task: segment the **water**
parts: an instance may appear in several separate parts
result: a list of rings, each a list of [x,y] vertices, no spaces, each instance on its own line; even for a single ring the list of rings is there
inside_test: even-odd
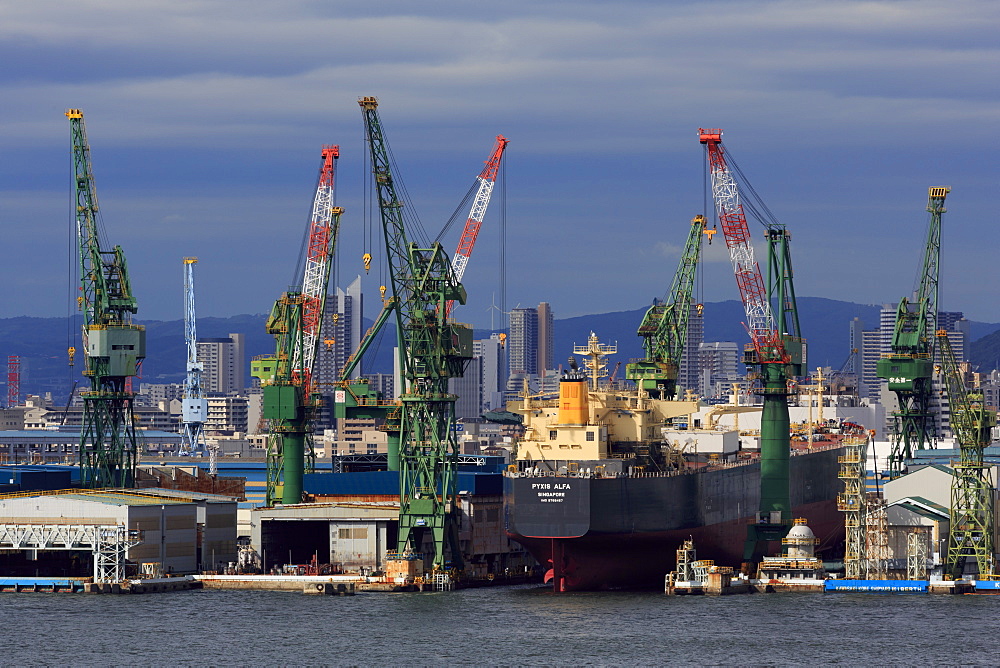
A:
[[[990,628],[1000,605],[1000,597],[929,595],[783,594],[718,597],[668,597],[654,593],[580,593],[556,595],[533,586],[418,594],[359,594],[353,597],[307,596],[297,592],[197,591],[131,596],[48,594],[0,594],[0,635],[4,665],[226,666],[595,665],[871,665],[998,664],[998,643]]]

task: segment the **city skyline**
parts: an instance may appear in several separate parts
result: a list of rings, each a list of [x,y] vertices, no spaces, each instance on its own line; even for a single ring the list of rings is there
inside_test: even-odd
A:
[[[0,317],[65,315],[75,293],[68,277],[70,147],[65,108],[84,109],[108,241],[125,248],[141,319],[168,320],[182,317],[179,258],[199,256],[199,316],[265,313],[294,277],[322,144],[341,145],[337,203],[346,208],[335,285],[363,272],[361,254],[379,249],[363,219],[366,175],[358,96],[376,95],[399,172],[432,239],[473,181],[498,133],[510,138],[505,168],[464,281],[471,300],[454,315],[485,330],[496,310],[548,301],[563,317],[639,308],[666,291],[690,217],[705,210],[704,162],[697,127],[722,127],[725,144],[773,212],[792,231],[797,294],[871,304],[892,303],[911,291],[922,251],[927,186],[951,185],[942,243],[942,303],[976,321],[1000,322],[992,266],[994,159],[981,143],[998,130],[995,26],[1000,6],[981,0],[954,3],[754,0],[750,2],[574,3],[509,3],[500,8],[445,2],[417,9],[394,1],[365,9],[308,2],[247,3],[239,14],[213,3],[111,2],[99,8],[60,1],[8,6],[0,46],[12,64],[0,77],[6,106],[0,117],[0,214],[8,234]],[[719,239],[705,250],[704,302],[737,298],[725,248]],[[506,288],[498,284],[501,201],[505,192]],[[372,295],[385,280],[377,258],[362,288]],[[712,49],[691,49],[690,36],[713,33]],[[454,249],[466,211],[441,242]]]

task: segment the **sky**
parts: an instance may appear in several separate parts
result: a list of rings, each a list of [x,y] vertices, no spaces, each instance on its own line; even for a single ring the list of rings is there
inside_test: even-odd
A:
[[[182,258],[195,255],[198,317],[268,312],[280,293],[294,283],[324,143],[340,145],[336,202],[345,209],[333,283],[345,286],[361,274],[372,318],[385,267],[378,258],[365,276],[362,254],[379,255],[378,217],[372,217],[359,96],[375,96],[398,172],[429,239],[437,236],[474,182],[499,133],[510,139],[500,180],[463,281],[471,298],[454,315],[481,328],[501,325],[500,311],[547,301],[557,318],[638,308],[667,293],[692,216],[706,212],[705,158],[698,127],[723,128],[725,146],[775,216],[791,231],[797,294],[870,304],[894,303],[914,289],[926,238],[928,186],[951,186],[942,233],[941,309],[962,311],[973,321],[1000,322],[996,255],[1000,86],[1000,4],[993,0],[913,1],[779,0],[426,2],[138,0],[0,1],[0,226],[2,237],[0,316],[63,316],[74,310],[71,159],[67,107],[83,109],[106,238],[124,248],[141,320],[182,319]],[[739,298],[721,233],[705,251],[697,298],[707,302]],[[441,238],[448,251],[455,249],[467,212]]]

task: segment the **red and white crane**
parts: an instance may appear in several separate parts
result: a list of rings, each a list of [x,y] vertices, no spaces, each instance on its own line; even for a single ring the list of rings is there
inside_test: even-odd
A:
[[[318,347],[329,273],[329,267],[333,250],[330,240],[334,233],[333,224],[335,162],[339,157],[339,145],[324,145],[322,149],[322,163],[311,216],[302,286],[303,305],[302,318],[302,346],[300,362],[291,367],[303,373],[307,396],[311,386],[311,378]]]
[[[700,142],[707,147],[711,176],[713,197],[733,266],[736,280],[745,309],[748,331],[760,361],[787,361],[786,355],[759,266],[756,260],[746,216],[740,198],[739,187],[727,164],[721,140],[722,129],[699,129]]]
[[[484,167],[478,177],[479,187],[472,204],[469,216],[452,260],[453,272],[457,281],[461,281],[473,250],[484,217],[488,207],[499,169],[502,157],[509,140],[502,135],[498,135],[490,157],[485,163]],[[449,313],[453,302],[448,302]]]

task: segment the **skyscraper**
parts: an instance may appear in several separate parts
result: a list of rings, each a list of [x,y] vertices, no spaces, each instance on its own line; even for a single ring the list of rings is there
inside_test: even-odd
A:
[[[554,324],[553,315],[550,306],[547,302],[541,302],[537,308],[538,343],[537,352],[537,366],[535,372],[541,376],[546,371],[554,368],[553,363],[553,328]]]
[[[363,300],[360,275],[345,290],[338,287],[327,296],[323,317],[322,338],[314,364],[314,380],[319,391],[323,396],[323,407],[316,421],[317,429],[333,427],[334,421],[332,407],[334,403],[334,385],[338,380],[350,357],[360,346],[363,330]],[[359,378],[362,371],[359,363],[351,374],[351,378]]]
[[[534,308],[514,308],[510,314],[510,334],[508,338],[509,373],[532,374],[537,373],[538,363],[538,311]]]
[[[688,322],[687,341],[679,363],[677,383],[679,388],[700,392],[700,371],[701,357],[700,348],[704,338],[704,317],[698,305],[692,304]]]
[[[345,290],[338,287],[326,300],[322,333],[322,339],[315,363],[314,376],[323,394],[340,378],[341,371],[346,365],[348,360],[360,345],[363,332],[363,300],[360,275]],[[361,370],[360,365],[351,374],[352,379],[360,377]]]
[[[203,392],[225,394],[243,392],[245,388],[245,334],[230,333],[228,338],[199,338],[196,344],[198,362],[203,363],[202,384]]]

